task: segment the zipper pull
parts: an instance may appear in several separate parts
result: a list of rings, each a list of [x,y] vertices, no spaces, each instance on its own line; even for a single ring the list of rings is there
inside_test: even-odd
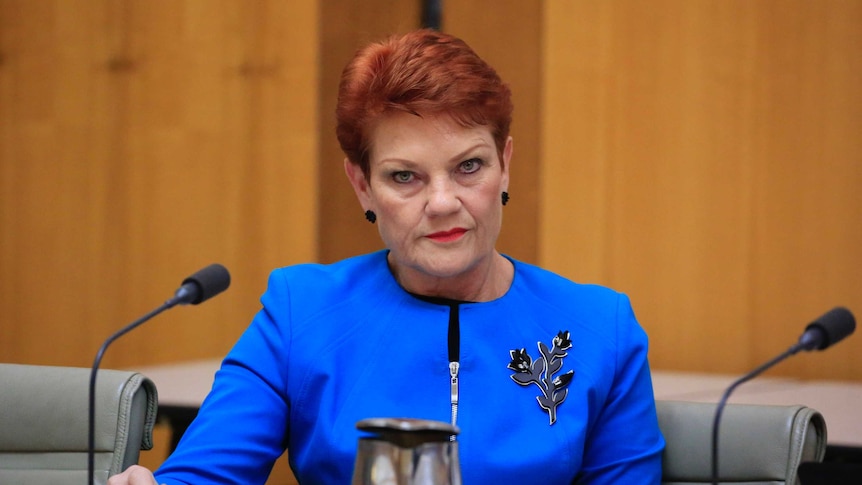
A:
[[[459,388],[458,380],[459,364],[458,362],[449,362],[450,380],[451,415],[451,423],[453,426],[457,425],[458,408]],[[456,435],[451,435],[449,439],[452,441],[456,441]]]
[[[449,364],[450,378],[451,376],[450,385],[451,402],[453,405],[458,403],[458,380],[459,362],[450,362]]]

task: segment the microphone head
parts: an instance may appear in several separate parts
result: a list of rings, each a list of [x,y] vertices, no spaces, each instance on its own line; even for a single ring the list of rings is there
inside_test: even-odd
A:
[[[835,307],[807,326],[803,336],[799,339],[805,350],[823,350],[840,341],[854,332],[856,324],[853,314],[847,309],[843,307]]]
[[[227,269],[220,264],[214,263],[198,271],[184,280],[180,289],[177,294],[181,299],[183,303],[198,304],[226,290],[230,284],[230,275]]]

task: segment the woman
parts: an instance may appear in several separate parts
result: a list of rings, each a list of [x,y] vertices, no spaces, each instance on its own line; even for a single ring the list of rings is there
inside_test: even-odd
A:
[[[344,168],[368,220],[377,225],[386,249],[329,265],[300,265],[274,271],[262,300],[263,308],[227,357],[199,414],[174,453],[155,474],[158,483],[264,483],[275,460],[286,448],[297,479],[304,484],[342,484],[350,482],[359,435],[355,422],[374,416],[408,417],[454,422],[461,430],[458,436],[463,483],[541,483],[659,483],[663,439],[658,429],[647,359],[647,341],[625,296],[601,287],[576,284],[536,267],[505,257],[495,250],[507,194],[513,146],[509,131],[512,108],[509,90],[493,70],[459,39],[424,29],[366,47],[345,67],[339,92],[337,136],[346,155]],[[109,483],[154,483],[150,473],[136,466]]]

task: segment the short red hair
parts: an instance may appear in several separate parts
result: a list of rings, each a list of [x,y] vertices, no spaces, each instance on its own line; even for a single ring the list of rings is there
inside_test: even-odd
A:
[[[369,172],[369,132],[377,120],[393,111],[404,111],[418,116],[447,114],[464,126],[489,126],[500,158],[509,134],[513,108],[510,89],[501,79],[494,69],[483,60],[461,39],[433,30],[423,29],[371,44],[359,50],[343,71],[339,88],[336,112],[337,121],[336,134],[342,149],[351,163],[359,165],[367,179]]]

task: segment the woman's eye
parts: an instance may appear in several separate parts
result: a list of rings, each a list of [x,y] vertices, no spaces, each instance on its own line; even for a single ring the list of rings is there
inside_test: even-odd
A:
[[[397,171],[392,176],[394,181],[398,183],[406,183],[410,182],[413,178],[413,173],[408,171]]]
[[[481,167],[482,163],[480,159],[476,158],[472,158],[461,163],[460,166],[460,170],[464,173],[472,173],[477,171]]]

